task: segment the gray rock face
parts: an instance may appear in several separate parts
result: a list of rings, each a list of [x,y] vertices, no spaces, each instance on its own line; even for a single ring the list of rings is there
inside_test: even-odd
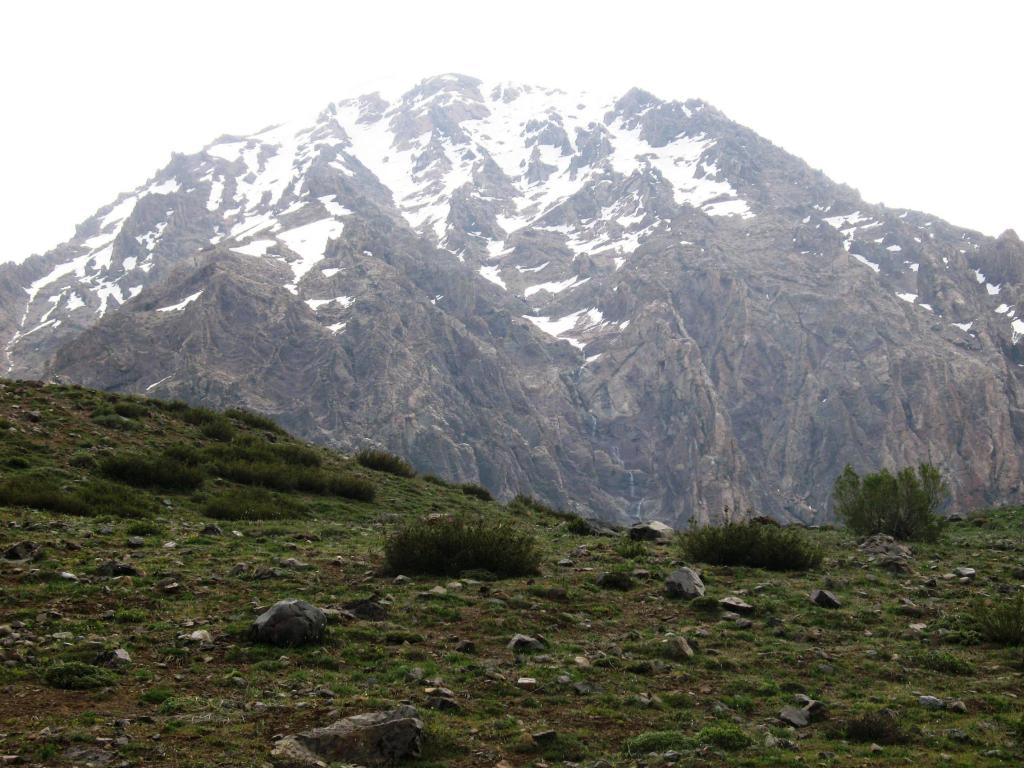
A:
[[[635,89],[612,103],[538,88],[495,86],[462,75],[427,79],[392,102],[372,95],[331,104],[308,128],[291,135],[282,129],[213,144],[197,154],[177,156],[151,180],[83,221],[74,239],[23,263],[0,265],[0,362],[14,377],[57,377],[104,389],[178,398],[212,407],[243,406],[268,414],[299,435],[345,450],[380,441],[426,472],[482,484],[505,499],[524,489],[556,506],[608,520],[711,521],[727,506],[805,522],[828,520],[831,483],[847,462],[864,469],[941,457],[959,506],[1022,501],[1024,349],[1008,310],[1024,298],[1024,247],[1012,232],[994,240],[920,213],[872,205],[701,101],[665,102]]]
[[[255,641],[280,646],[296,646],[319,642],[323,639],[326,630],[327,618],[322,610],[304,601],[295,599],[281,600],[259,616],[250,627],[250,638]]]
[[[272,759],[279,768],[311,768],[329,763],[359,764],[368,766],[391,765],[401,759],[419,756],[423,737],[423,724],[414,707],[406,705],[389,711],[361,714],[342,719],[329,726],[285,737],[276,744],[271,754]]]
[[[701,597],[705,594],[705,587],[699,575],[689,567],[683,567],[674,571],[667,577],[665,582],[666,590],[669,596],[690,599]]]

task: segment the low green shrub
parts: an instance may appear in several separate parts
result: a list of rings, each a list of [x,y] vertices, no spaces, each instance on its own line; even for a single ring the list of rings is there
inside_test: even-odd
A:
[[[977,633],[986,641],[1002,645],[1013,646],[1024,645],[1024,591],[1018,591],[1014,597],[1000,599],[996,601],[979,601],[972,608],[969,615],[969,622]]]
[[[687,531],[680,536],[680,543],[685,556],[691,560],[716,565],[745,566],[777,571],[804,571],[818,567],[822,560],[822,551],[807,536],[804,532],[796,528],[767,525],[755,522],[731,522],[717,526],[704,526]]]
[[[245,488],[231,491],[220,495],[208,501],[201,512],[207,517],[219,520],[236,520],[249,521],[295,519],[307,516],[308,508],[288,498],[261,488]]]
[[[95,689],[113,685],[117,679],[116,675],[107,669],[76,661],[68,661],[54,664],[46,668],[43,674],[44,681],[52,687],[65,690],[84,690]]]
[[[113,411],[118,415],[130,419],[137,419],[147,415],[149,411],[147,407],[141,403],[129,400],[116,402],[113,406]]]
[[[453,484],[444,479],[432,474],[428,474],[421,477],[422,480],[428,483],[442,487],[451,487]]]
[[[130,536],[153,536],[162,534],[164,531],[164,527],[154,521],[148,520],[142,520],[129,524],[125,530],[125,533]]]
[[[31,463],[26,458],[18,456],[9,458],[6,462],[6,467],[13,469],[27,469],[31,467]]]
[[[478,516],[457,515],[448,517],[416,519],[393,531],[387,538],[385,544],[385,556],[388,567],[394,573],[456,576],[465,571],[474,570],[487,570],[501,577],[532,575],[539,571],[540,554],[535,537],[509,521]]]
[[[694,739],[682,731],[652,731],[639,734],[626,740],[623,746],[623,750],[627,756],[634,758],[642,758],[653,752],[662,753],[671,751],[682,752],[689,752],[694,747]]]
[[[131,419],[128,419],[112,412],[101,413],[92,417],[93,423],[99,426],[111,429],[116,429],[122,431],[135,431],[140,429],[140,425]]]
[[[233,438],[235,431],[229,420],[223,417],[205,421],[200,427],[200,434],[207,438],[223,442],[228,442]]]
[[[832,495],[836,514],[854,533],[863,536],[884,533],[903,540],[935,541],[943,530],[944,520],[936,513],[949,497],[949,490],[937,468],[929,464],[921,464],[916,471],[910,467],[902,469],[895,475],[884,469],[879,472],[861,477],[848,464],[835,482]]]
[[[179,462],[168,456],[147,456],[140,454],[123,453],[107,456],[98,463],[99,471],[108,478],[137,487],[184,491],[197,489],[203,483],[204,475],[198,468]]]
[[[341,474],[337,475],[329,475],[327,480],[326,491],[331,495],[363,502],[372,502],[376,495],[376,487],[373,482],[357,476],[348,474]]]
[[[387,473],[401,477],[413,477],[416,473],[412,466],[402,458],[384,450],[368,448],[359,451],[355,457],[359,464],[369,469]]]
[[[486,488],[479,484],[475,483],[463,483],[460,487],[463,494],[477,498],[484,501],[493,501],[493,496]]]
[[[751,738],[737,726],[732,724],[723,723],[706,726],[697,735],[698,743],[714,746],[727,751],[736,751],[744,749],[753,743]]]
[[[869,712],[847,720],[841,725],[840,733],[842,737],[854,742],[886,745],[899,744],[908,740],[907,734],[903,731],[898,714],[894,710],[884,709],[879,711]]]
[[[233,408],[225,411],[224,415],[240,422],[251,428],[258,429],[282,435],[288,434],[283,428],[270,418],[264,415],[247,410],[238,408]]]
[[[223,418],[219,413],[206,408],[189,406],[179,412],[182,420],[189,424],[199,426]]]
[[[959,657],[949,652],[926,650],[921,650],[908,655],[907,661],[912,666],[945,674],[965,676],[972,674],[972,666]]]
[[[63,478],[48,474],[29,474],[14,476],[0,483],[0,505],[21,506],[51,511],[56,513],[83,517],[109,515],[126,518],[145,517],[150,511],[150,506],[129,489],[123,486],[100,479],[91,479],[75,486]]]

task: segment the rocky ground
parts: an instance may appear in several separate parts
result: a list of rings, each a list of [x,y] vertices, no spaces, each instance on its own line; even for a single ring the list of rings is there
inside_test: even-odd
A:
[[[256,522],[211,520],[201,514],[210,500],[232,489],[221,479],[184,493],[137,491],[142,516],[65,516],[26,508],[0,508],[0,763],[29,765],[244,766],[287,762],[300,734],[341,721],[331,738],[382,728],[384,742],[421,753],[402,762],[411,766],[864,765],[1018,766],[1024,757],[1022,650],[982,643],[972,630],[968,610],[980,599],[1011,600],[1024,579],[1024,511],[982,511],[950,526],[940,542],[903,547],[878,540],[863,547],[842,529],[809,531],[827,554],[818,571],[794,574],[686,563],[672,538],[636,542],[625,534],[585,535],[577,521],[539,513],[518,517],[540,540],[545,559],[538,577],[494,580],[483,573],[436,579],[383,572],[382,542],[388,529],[409,516],[457,511],[509,516],[509,508],[466,495],[457,487],[372,472],[324,451],[325,467],[371,479],[378,488],[374,503],[291,494],[311,512],[303,518]],[[147,402],[119,420],[94,416],[125,400],[81,388],[0,384],[0,485],[21,473],[43,473],[74,486],[90,473],[88,460],[112,449],[156,450],[182,441],[200,447],[214,441],[177,413]],[[301,647],[279,648],[251,635],[255,618],[284,598],[306,600],[326,623],[322,641]],[[235,431],[271,441],[287,438],[235,421]],[[342,718],[384,712],[390,715],[351,721]],[[96,687],[76,691],[60,687],[83,682]]]

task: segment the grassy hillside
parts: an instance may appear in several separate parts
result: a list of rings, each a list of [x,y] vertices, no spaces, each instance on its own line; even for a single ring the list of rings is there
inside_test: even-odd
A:
[[[303,445],[249,414],[217,415],[175,404],[124,398],[77,388],[0,382],[0,552],[24,541],[42,548],[35,560],[0,560],[0,752],[38,765],[252,766],[268,762],[274,736],[411,701],[425,720],[426,742],[417,766],[634,765],[891,765],[1006,766],[1024,761],[1024,664],[1021,647],[986,641],[972,612],[987,601],[1008,606],[1024,581],[1023,512],[992,510],[951,526],[936,544],[914,544],[908,573],[883,570],[842,530],[807,531],[824,556],[819,567],[796,573],[686,563],[701,570],[708,593],[692,602],[667,597],[662,580],[685,560],[678,542],[655,544],[587,534],[580,521],[523,504],[504,506],[440,481],[371,470],[348,458]],[[384,540],[408,522],[436,513],[482,514],[536,538],[540,575],[500,579],[484,572],[399,578],[384,569]],[[332,610],[327,641],[320,645],[285,649],[252,644],[245,632],[258,611],[289,596]],[[825,703],[824,718],[795,730],[778,718],[800,693]],[[748,617],[723,616],[717,600],[737,595],[754,608]],[[546,646],[519,654],[506,647],[515,632],[539,638]],[[344,606],[376,594],[376,616],[351,616]],[[830,589],[842,605],[830,611],[807,598],[816,588]],[[131,662],[102,664],[103,653],[126,650]],[[132,566],[135,575],[110,575],[109,562]],[[437,681],[454,695],[438,704]],[[956,577],[956,567],[972,567],[976,576]]]

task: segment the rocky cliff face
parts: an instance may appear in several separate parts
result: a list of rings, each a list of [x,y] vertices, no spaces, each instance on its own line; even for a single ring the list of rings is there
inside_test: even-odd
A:
[[[174,157],[151,181],[84,221],[73,240],[22,264],[0,266],[0,330],[8,375],[61,377],[92,386],[264,411],[304,436],[349,449],[372,440],[406,455],[424,470],[481,483],[504,496],[523,490],[607,519],[707,520],[730,507],[752,506],[787,519],[826,520],[830,483],[847,461],[864,470],[931,460],[950,476],[959,504],[1021,500],[1022,422],[1018,304],[1024,283],[1024,247],[1013,232],[994,240],[917,212],[873,206],[701,101],[665,102],[637,89],[613,100],[450,75],[426,80],[402,95],[372,94],[332,104],[310,124],[288,124],[248,137],[223,137],[196,155]]]

